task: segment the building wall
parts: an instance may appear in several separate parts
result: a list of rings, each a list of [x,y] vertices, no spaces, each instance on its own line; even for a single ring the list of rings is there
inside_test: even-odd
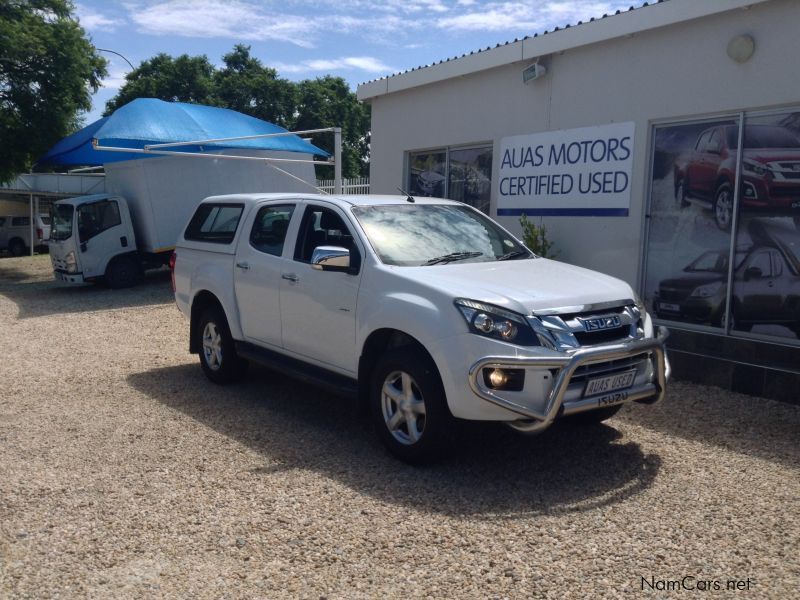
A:
[[[495,215],[499,161],[499,144],[502,137],[552,130],[630,121],[636,125],[631,204],[629,217],[545,217],[544,222],[560,250],[560,259],[615,275],[637,286],[641,259],[649,164],[650,125],[657,121],[717,115],[724,112],[775,107],[800,103],[800,35],[800,3],[795,0],[773,0],[757,5],[575,49],[540,59],[549,71],[545,77],[525,85],[520,71],[531,61],[521,62],[372,99],[371,184],[373,193],[393,193],[405,183],[405,156],[408,151],[490,141],[494,143],[492,211]],[[745,64],[737,64],[725,54],[730,38],[745,33],[756,39],[755,55]],[[519,234],[517,217],[500,217],[503,224]]]

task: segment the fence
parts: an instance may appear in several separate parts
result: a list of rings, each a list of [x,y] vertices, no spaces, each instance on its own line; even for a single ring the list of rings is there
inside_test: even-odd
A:
[[[368,177],[361,177],[363,178],[343,179],[342,182],[342,194],[370,194],[370,181]],[[330,193],[334,193],[334,180],[317,180],[317,187],[325,192]]]

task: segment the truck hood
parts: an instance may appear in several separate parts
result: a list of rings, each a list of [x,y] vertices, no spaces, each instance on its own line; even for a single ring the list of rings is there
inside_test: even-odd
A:
[[[552,260],[538,258],[534,259],[485,262],[455,263],[418,267],[395,267],[396,273],[456,298],[461,297],[494,304],[524,314],[551,309],[634,299],[634,292],[628,284],[616,278],[583,268]]]

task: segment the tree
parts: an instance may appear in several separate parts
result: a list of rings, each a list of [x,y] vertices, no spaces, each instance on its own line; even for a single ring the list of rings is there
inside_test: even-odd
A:
[[[117,95],[107,102],[104,114],[108,115],[118,108],[137,98],[144,97],[172,101],[203,104],[214,104],[214,78],[215,68],[205,55],[191,57],[185,54],[175,58],[164,53],[160,53],[152,58],[142,62],[139,66],[126,75],[126,82],[120,89]]]
[[[343,78],[328,75],[317,79],[301,81],[298,85],[298,101],[295,111],[294,130],[304,130],[337,126],[343,129],[342,152],[342,172],[344,177],[355,177],[368,175],[368,165],[370,114],[369,106],[360,103]],[[311,137],[314,144],[333,153],[331,134],[317,134]]]
[[[250,55],[250,47],[238,43],[233,51],[223,57],[225,68],[216,72],[214,78],[216,100],[219,105],[291,129],[296,103],[296,87],[290,80],[278,78],[276,69],[264,67],[260,61]]]
[[[0,4],[0,141],[0,181],[9,181],[17,174],[28,170],[35,159],[60,139],[74,131],[79,126],[79,112],[91,110],[91,93],[97,91],[102,77],[106,75],[106,61],[99,55],[72,14],[74,7],[68,0],[4,0]]]

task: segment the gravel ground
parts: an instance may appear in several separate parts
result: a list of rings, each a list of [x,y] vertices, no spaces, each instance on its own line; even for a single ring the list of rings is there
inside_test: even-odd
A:
[[[661,407],[631,406],[606,425],[586,430],[562,424],[537,437],[525,437],[499,426],[466,428],[449,460],[423,470],[402,465],[386,455],[353,404],[266,371],[254,370],[245,382],[223,390],[208,383],[187,348],[187,324],[172,303],[168,273],[156,273],[135,290],[116,291],[93,287],[66,287],[51,281],[47,256],[0,260],[0,328],[4,353],[0,374],[0,597],[300,597],[304,598],[443,597],[678,597],[695,594],[713,597],[791,598],[800,590],[799,408],[702,386],[675,382]],[[675,590],[670,580],[697,587],[711,580],[711,591]],[[726,591],[728,579],[750,590]]]

